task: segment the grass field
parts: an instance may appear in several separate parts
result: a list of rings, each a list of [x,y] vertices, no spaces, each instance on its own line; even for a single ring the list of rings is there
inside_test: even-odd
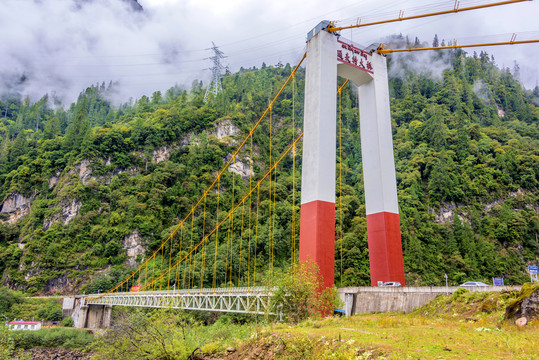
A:
[[[411,314],[396,313],[356,315],[348,318],[329,318],[321,320],[307,320],[297,325],[282,324],[271,324],[263,327],[233,353],[220,356],[216,354],[208,358],[217,359],[375,359],[539,359],[539,320],[532,321],[523,327],[516,326],[513,320],[505,320],[505,307],[514,300],[517,294],[511,292],[489,293],[471,293],[467,291],[458,291],[452,295],[439,297],[427,305]]]

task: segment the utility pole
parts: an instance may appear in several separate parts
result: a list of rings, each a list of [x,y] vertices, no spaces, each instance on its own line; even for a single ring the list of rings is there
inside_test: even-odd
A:
[[[222,65],[221,60],[225,58],[224,53],[217,47],[213,41],[212,42],[213,47],[209,49],[214,51],[214,56],[207,58],[213,61],[213,67],[208,69],[212,71],[212,79],[210,85],[207,89],[204,98],[205,103],[208,99],[210,94],[216,95],[222,91],[222,87],[221,80],[223,70],[226,70],[226,67]]]

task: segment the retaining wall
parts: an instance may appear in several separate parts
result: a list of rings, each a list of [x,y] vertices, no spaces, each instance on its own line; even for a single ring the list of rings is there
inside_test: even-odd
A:
[[[439,295],[451,293],[462,287],[457,286],[447,287],[420,287],[406,286],[404,287],[347,287],[338,289],[339,297],[343,301],[345,310],[347,315],[363,313],[369,313],[401,311],[410,312],[424,305]],[[522,286],[485,286],[483,287],[465,287],[470,291],[491,291],[514,290],[519,291]]]

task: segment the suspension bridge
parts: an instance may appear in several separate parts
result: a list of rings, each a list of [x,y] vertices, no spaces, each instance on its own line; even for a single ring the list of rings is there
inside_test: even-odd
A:
[[[277,260],[280,267],[312,261],[319,267],[319,280],[322,288],[334,288],[336,277],[342,281],[342,253],[343,231],[335,226],[336,218],[342,217],[342,204],[336,203],[336,189],[342,190],[341,150],[342,119],[340,108],[342,90],[349,81],[359,88],[361,135],[371,286],[390,281],[405,283],[392,138],[387,70],[385,52],[430,50],[438,48],[415,48],[392,50],[380,45],[362,49],[339,35],[339,31],[348,28],[375,25],[381,22],[338,27],[333,22],[323,21],[308,33],[306,52],[273,98],[221,169],[213,174],[213,180],[200,197],[165,240],[128,277],[104,293],[83,296],[79,307],[86,309],[90,306],[119,306],[164,307],[199,310],[262,314],[275,312],[270,306]],[[466,8],[455,7],[447,11],[395,19],[385,22],[400,21],[520,2],[525,0],[513,0]],[[303,117],[297,118],[301,107],[296,95],[298,68],[305,65],[305,92]],[[275,118],[273,110],[283,98],[289,100],[288,125],[280,118]],[[248,166],[250,176],[243,178],[233,170],[239,161]],[[539,40],[516,41],[515,36],[509,41],[484,45],[500,45],[535,42]],[[335,274],[335,257],[340,258],[340,274]],[[277,206],[277,200],[287,199],[288,207]],[[287,145],[276,139],[276,134],[288,138]],[[276,224],[284,219],[288,223],[286,230]],[[483,45],[459,45],[452,43],[449,48]],[[300,153],[302,153],[300,178],[299,169]]]

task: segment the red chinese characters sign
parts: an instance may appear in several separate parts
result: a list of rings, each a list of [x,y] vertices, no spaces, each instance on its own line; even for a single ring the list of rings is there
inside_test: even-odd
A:
[[[373,68],[371,62],[371,54],[354,46],[350,44],[345,43],[339,40],[338,43],[339,46],[337,52],[337,60],[341,62],[352,66],[367,72],[373,74]]]

